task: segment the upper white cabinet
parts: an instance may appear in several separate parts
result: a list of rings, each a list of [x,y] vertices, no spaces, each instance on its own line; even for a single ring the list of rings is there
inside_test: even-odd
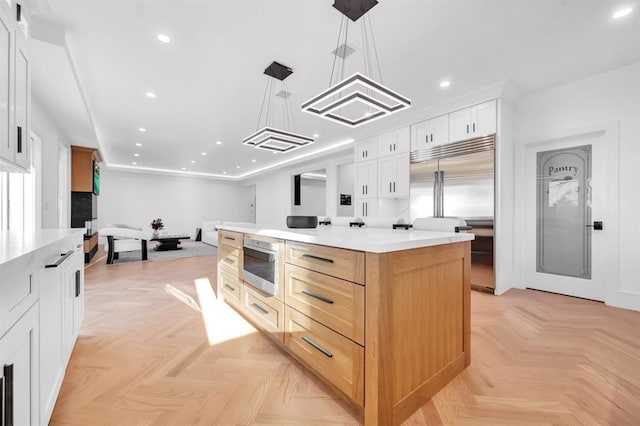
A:
[[[355,165],[355,198],[374,198],[378,196],[377,181],[377,168],[378,164],[376,159],[371,161],[363,162]]]
[[[433,146],[444,144],[449,142],[449,114],[444,115],[427,120],[412,125],[411,149],[412,151],[419,150]]]
[[[408,152],[410,147],[410,131],[409,127],[404,127],[378,136],[378,157],[380,157]]]
[[[367,138],[356,143],[355,158],[355,162],[366,161],[378,158],[377,157],[377,152],[378,144],[377,137]]]
[[[0,9],[0,169],[14,171],[29,171],[31,159],[30,146],[30,80],[31,68],[28,37],[29,31],[29,15],[25,4],[15,2],[11,4],[11,11],[6,0],[0,0],[5,2]]]
[[[497,116],[496,105],[496,101],[492,100],[487,102],[464,109],[449,114],[450,138],[450,142],[458,141],[480,136],[484,136],[496,132],[496,122]]]
[[[379,179],[378,186],[378,196],[384,198],[392,198],[407,197],[409,194],[410,179],[409,162],[409,153],[403,153],[393,156],[378,159],[378,175]]]

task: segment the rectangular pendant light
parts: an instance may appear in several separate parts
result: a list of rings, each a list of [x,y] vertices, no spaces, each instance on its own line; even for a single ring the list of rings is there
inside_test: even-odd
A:
[[[314,139],[306,136],[301,135],[291,132],[270,127],[265,127],[244,139],[243,144],[256,147],[255,148],[268,150],[281,153],[288,152],[313,143]]]
[[[355,74],[339,82],[301,105],[302,110],[308,113],[317,115],[335,122],[351,127],[357,127],[361,125],[392,114],[399,111],[410,107],[411,101],[381,84],[359,73]]]

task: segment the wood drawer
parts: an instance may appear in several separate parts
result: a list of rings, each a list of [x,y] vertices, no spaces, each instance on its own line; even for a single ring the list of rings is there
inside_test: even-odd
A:
[[[318,245],[286,241],[286,262],[292,264],[315,271],[324,273],[332,276],[359,283],[364,285],[365,267],[365,257],[363,252]]]
[[[223,299],[237,308],[242,308],[242,298],[244,285],[241,281],[224,270],[221,270],[219,274],[219,290]]]
[[[284,343],[284,304],[275,298],[264,295],[247,284],[244,288],[242,311],[249,317],[259,326],[265,330],[273,334],[280,343]]]
[[[315,371],[347,395],[361,408],[364,404],[364,348],[304,315],[289,306],[285,306],[285,346]]]
[[[364,346],[364,287],[354,283],[302,268],[289,264],[285,264],[285,296],[286,304],[357,343]]]
[[[241,249],[243,248],[243,235],[242,233],[224,230],[219,230],[218,241],[219,245],[225,245]]]
[[[218,248],[218,267],[220,271],[226,271],[234,277],[240,279],[241,279],[243,270],[243,250],[224,244],[220,244]]]

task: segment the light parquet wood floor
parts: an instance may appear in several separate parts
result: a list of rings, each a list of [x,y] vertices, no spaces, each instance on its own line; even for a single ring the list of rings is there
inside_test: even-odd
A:
[[[215,283],[215,257],[197,257],[155,262],[144,262],[105,266],[103,260],[86,269],[86,314],[51,421],[51,425],[73,425],[290,424],[359,424],[363,417],[228,307],[216,301],[210,286]],[[513,290],[500,297],[472,291],[472,364],[405,423],[413,425],[508,425],[521,424],[598,425],[640,425],[640,313],[606,307],[600,303],[527,290]]]

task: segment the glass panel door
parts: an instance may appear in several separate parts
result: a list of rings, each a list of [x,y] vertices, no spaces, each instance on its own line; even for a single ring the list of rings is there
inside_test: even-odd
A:
[[[563,149],[537,152],[537,195],[536,199],[537,211],[537,227],[536,268],[537,272],[587,279],[591,279],[591,231],[588,226],[591,222],[591,199],[592,149],[591,144]]]

